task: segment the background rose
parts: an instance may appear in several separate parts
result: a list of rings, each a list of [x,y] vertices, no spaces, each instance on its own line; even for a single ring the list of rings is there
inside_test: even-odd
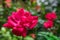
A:
[[[55,12],[49,12],[51,13],[47,13],[45,16],[46,19],[49,20],[53,21],[54,20],[58,17],[57,16]]]
[[[51,21],[48,21],[44,22],[43,26],[44,24],[44,28],[49,28],[53,27],[53,22]]]

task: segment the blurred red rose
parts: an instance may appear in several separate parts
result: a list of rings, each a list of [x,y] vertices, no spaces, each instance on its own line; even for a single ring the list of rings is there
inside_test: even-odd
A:
[[[36,25],[38,23],[38,16],[34,16],[31,13],[23,9],[23,8],[19,9],[17,12],[12,12],[12,15],[8,17],[7,23],[6,23],[3,26],[7,28],[12,28],[13,29],[13,31],[15,30],[15,31],[22,33],[20,32],[21,31],[21,27],[24,29],[26,28],[26,30],[28,29],[30,29],[30,30],[33,29]],[[15,32],[13,32],[15,35],[19,35],[20,36],[20,34],[18,33],[15,34]],[[24,34],[24,31],[22,31],[24,35],[23,36],[26,35]],[[16,27],[16,29],[14,29]],[[18,29],[17,27],[19,27]],[[26,31],[25,32],[26,32]],[[22,35],[22,34],[21,35]]]
[[[45,16],[46,19],[49,20],[53,21],[54,20],[58,17],[57,16],[55,12],[50,12],[52,13],[47,13]]]
[[[43,26],[44,24],[44,28],[49,28],[53,27],[53,22],[51,21],[48,21],[44,22]]]

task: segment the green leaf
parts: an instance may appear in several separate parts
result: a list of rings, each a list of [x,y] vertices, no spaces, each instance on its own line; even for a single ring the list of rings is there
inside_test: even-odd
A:
[[[41,36],[42,37],[43,35],[44,39],[45,40],[45,39],[48,40],[59,40],[59,38],[51,33],[52,32],[40,32],[36,35],[38,36],[36,40],[40,39],[39,40],[41,39],[42,40]]]
[[[28,36],[23,39],[25,40],[34,40],[32,37]]]

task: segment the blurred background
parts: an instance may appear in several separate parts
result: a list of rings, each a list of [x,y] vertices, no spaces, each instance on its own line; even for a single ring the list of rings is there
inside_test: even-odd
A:
[[[21,37],[17,37],[12,34],[11,31],[12,30],[7,29],[2,26],[7,20],[7,17],[12,13],[10,12],[17,11],[20,9],[18,8],[23,8],[29,11],[34,15],[40,16],[39,17],[39,22],[38,27],[40,29],[36,31],[45,31],[47,30],[43,30],[42,25],[45,20],[44,15],[48,12],[50,12],[55,11],[58,17],[56,21],[55,19],[54,25],[55,24],[54,26],[56,27],[48,30],[56,35],[56,36],[60,38],[60,0],[0,0],[0,40],[22,40]],[[34,40],[31,38],[29,39],[27,40]],[[38,39],[41,40],[42,40],[42,39]],[[27,38],[29,38],[28,36]],[[44,39],[44,40],[46,39],[42,38]]]

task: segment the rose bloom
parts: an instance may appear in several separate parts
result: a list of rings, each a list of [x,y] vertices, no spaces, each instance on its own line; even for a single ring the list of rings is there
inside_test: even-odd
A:
[[[12,15],[8,16],[8,20],[7,21],[3,26],[7,28],[12,28],[13,35],[14,34],[18,36],[24,36],[22,37],[26,36],[27,30],[28,29],[32,30],[36,25],[38,22],[38,16],[34,16],[29,12],[25,10],[22,8],[20,9],[16,12],[12,12]],[[26,30],[26,31],[25,32],[25,30]]]
[[[54,20],[58,17],[57,16],[55,12],[50,12],[52,13],[47,13],[45,16],[46,19],[49,20],[53,21]]]
[[[46,21],[45,23],[44,21],[44,25],[43,23],[44,28],[49,28],[53,27],[53,22],[51,21]]]

